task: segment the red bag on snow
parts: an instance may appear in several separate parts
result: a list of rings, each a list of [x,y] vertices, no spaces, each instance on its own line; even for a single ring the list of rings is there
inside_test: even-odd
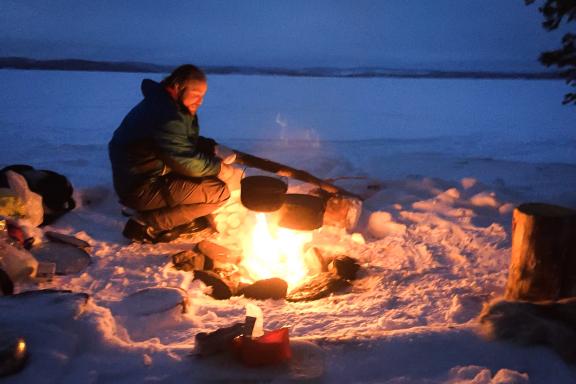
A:
[[[260,366],[279,364],[290,360],[292,356],[289,340],[289,328],[281,328],[273,331],[266,331],[263,336],[256,338],[252,338],[241,336],[234,339],[233,347],[240,361],[246,365],[255,367]]]

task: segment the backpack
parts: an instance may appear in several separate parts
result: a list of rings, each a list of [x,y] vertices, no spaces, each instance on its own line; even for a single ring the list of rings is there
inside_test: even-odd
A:
[[[42,196],[44,211],[44,215],[42,225],[50,224],[65,213],[75,208],[77,204],[73,198],[73,188],[71,183],[65,176],[50,170],[37,170],[30,165],[15,164],[6,167],[0,170],[0,188],[10,188],[5,173],[8,171],[13,171],[23,176],[28,184],[30,190]]]

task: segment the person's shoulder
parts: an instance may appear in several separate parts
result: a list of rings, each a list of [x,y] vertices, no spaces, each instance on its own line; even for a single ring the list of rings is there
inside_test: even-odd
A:
[[[164,89],[160,83],[150,79],[144,79],[141,84],[141,88],[144,99],[142,102],[144,109],[153,113],[160,121],[181,120],[180,114],[176,103],[171,99],[169,95]]]
[[[141,83],[141,92],[145,98],[155,98],[162,97],[168,94],[164,90],[161,84],[153,80],[149,79],[143,79]]]

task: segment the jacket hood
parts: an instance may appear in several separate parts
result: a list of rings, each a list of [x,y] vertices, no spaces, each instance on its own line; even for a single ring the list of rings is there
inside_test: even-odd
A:
[[[153,80],[149,79],[144,79],[141,84],[141,89],[142,93],[145,98],[165,97],[169,97],[168,93],[166,92],[161,84]]]
[[[175,106],[179,112],[186,114],[190,114],[186,107],[177,102],[174,101],[168,92],[164,89],[163,85],[153,80],[149,79],[144,79],[141,84],[141,90],[143,95],[145,99],[151,100],[158,105],[161,105],[172,108]]]

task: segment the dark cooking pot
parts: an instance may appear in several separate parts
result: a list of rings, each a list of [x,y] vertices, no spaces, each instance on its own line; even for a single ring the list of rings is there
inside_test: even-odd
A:
[[[283,181],[277,178],[266,176],[251,176],[241,179],[241,203],[247,208],[254,211],[263,212],[272,212],[278,210],[282,205],[284,201],[284,197],[287,190],[287,184]]]
[[[313,230],[323,226],[323,219],[325,208],[325,201],[320,197],[312,195],[302,194],[286,194],[284,198],[284,202],[278,213],[279,217],[279,226],[286,228],[297,230]]]

